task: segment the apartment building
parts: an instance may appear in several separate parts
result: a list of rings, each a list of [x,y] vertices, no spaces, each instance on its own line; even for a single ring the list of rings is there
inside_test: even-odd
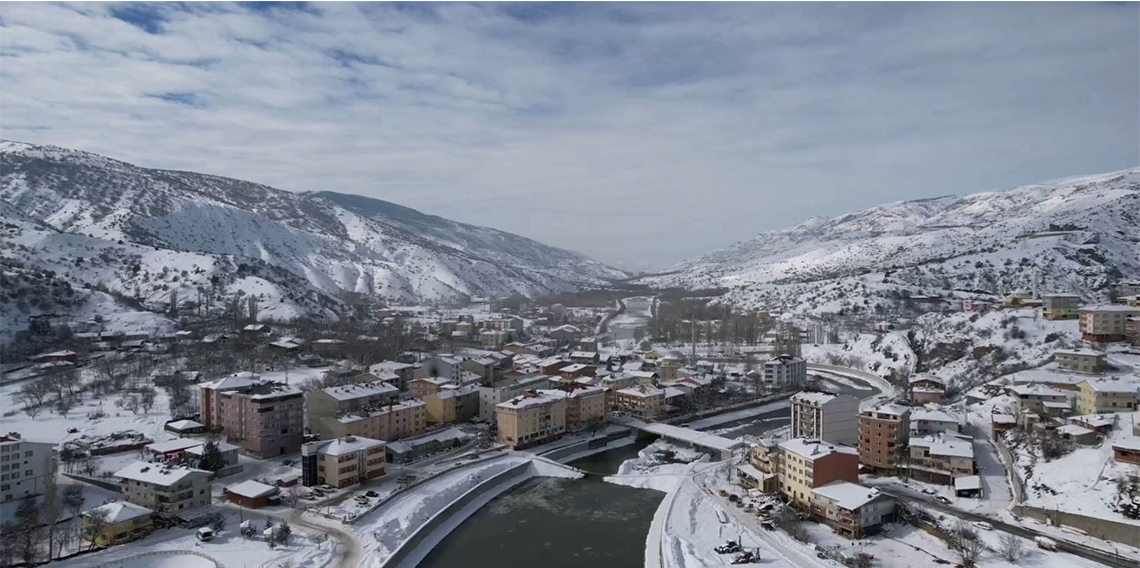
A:
[[[529,390],[548,389],[551,385],[551,377],[548,374],[511,380],[500,381],[489,386],[476,386],[480,398],[479,409],[479,419],[490,424],[495,419],[496,405],[502,402],[518,396]]]
[[[779,355],[763,363],[762,377],[765,384],[771,388],[780,389],[790,385],[801,385],[806,382],[807,374],[807,362],[801,358],[785,355]]]
[[[756,472],[745,470],[741,472],[755,479],[756,488],[766,493],[772,493],[779,490],[779,477],[780,449],[777,443],[771,439],[762,439],[752,444],[749,456],[749,463]]]
[[[316,421],[310,421],[310,429],[322,439],[327,440],[349,436],[355,436],[388,441],[390,442],[419,435],[425,432],[427,424],[426,403],[420,400],[410,399],[376,408],[338,416],[337,415],[313,417]]]
[[[1040,416],[1058,417],[1072,414],[1074,393],[1071,391],[1059,389],[1042,384],[1028,384],[1006,387],[1007,394],[1015,398],[1015,410],[1019,415],[1029,412],[1033,412]]]
[[[821,392],[803,391],[791,397],[791,438],[801,438],[816,439],[836,444],[856,445],[858,438],[858,428],[859,400],[853,396]]]
[[[796,438],[779,443],[779,488],[792,504],[803,509],[810,508],[812,489],[837,481],[858,482],[859,459],[858,452],[855,448],[814,440]]]
[[[928,482],[952,485],[955,478],[974,475],[976,471],[975,467],[973,442],[969,437],[952,434],[936,434],[918,438],[912,437],[909,443],[910,448],[908,470],[911,477]]]
[[[408,363],[404,363],[393,361],[385,361],[374,364],[369,367],[369,372],[378,376],[384,373],[393,373],[399,378],[393,383],[399,390],[403,390],[407,388],[407,383],[414,379],[417,365]]]
[[[116,472],[114,476],[119,479],[122,494],[126,501],[149,509],[159,514],[173,515],[206,505],[211,504],[210,478],[212,474],[208,471],[192,468],[137,461]]]
[[[605,388],[598,386],[589,386],[571,383],[557,389],[541,390],[540,393],[554,397],[564,397],[566,404],[566,431],[571,432],[579,431],[592,425],[604,423],[606,418]]]
[[[424,368],[427,376],[457,380],[462,369],[462,359],[450,354],[443,354],[427,359],[422,362]]]
[[[303,441],[304,395],[301,390],[279,383],[261,382],[242,389],[217,393],[219,425],[230,443],[237,445],[241,453],[260,459],[282,455],[298,451]]]
[[[1106,357],[1105,353],[1089,349],[1073,349],[1069,350],[1056,350],[1054,353],[1054,359],[1060,369],[1066,371],[1084,373],[1099,373],[1107,367]]]
[[[221,409],[219,403],[219,395],[225,392],[238,391],[249,388],[262,382],[260,375],[250,372],[240,372],[228,376],[224,378],[199,384],[200,422],[209,430],[215,430],[221,428],[220,419]]]
[[[1074,319],[1078,317],[1078,313],[1081,303],[1081,296],[1074,294],[1047,294],[1042,296],[1042,312],[1046,319],[1052,320],[1063,319]]]
[[[1131,436],[1122,438],[1113,443],[1112,447],[1113,451],[1113,459],[1117,462],[1134,464],[1140,467],[1140,437]]]
[[[528,447],[558,438],[566,431],[566,402],[565,397],[543,394],[537,391],[529,391],[521,395],[496,405],[496,417],[500,442],[513,449]]]
[[[1087,341],[1098,342],[1112,342],[1123,341],[1127,339],[1127,326],[1128,318],[1140,316],[1140,308],[1122,305],[1106,304],[1086,307],[1079,309],[1079,324],[1083,339]]]
[[[943,380],[933,375],[927,374],[919,374],[909,379],[908,384],[908,389],[911,401],[916,404],[921,405],[931,403],[939,404],[943,402],[945,397],[946,385]]]
[[[381,381],[330,387],[307,393],[305,397],[305,410],[312,433],[323,434],[320,418],[333,417],[349,413],[357,413],[379,408],[398,400],[400,392],[394,385]]]
[[[665,415],[665,391],[655,387],[642,385],[616,390],[614,404],[616,410],[626,413],[640,419],[649,421],[659,419]]]
[[[426,406],[427,420],[429,424],[451,424],[468,421],[479,416],[480,406],[480,393],[477,387],[472,385],[463,386],[445,385],[437,392],[426,396],[422,399]]]
[[[927,408],[913,408],[910,413],[909,421],[911,437],[922,436],[940,433],[959,433],[963,421],[962,417],[941,409]]]
[[[45,494],[54,484],[57,467],[54,443],[25,441],[20,434],[15,432],[0,436],[0,502],[6,502]]]
[[[876,489],[845,481],[836,481],[824,486],[813,489],[811,496],[811,511],[813,516],[831,526],[841,535],[847,538],[857,539],[877,533],[885,523],[893,522],[896,517],[895,499]]]
[[[436,376],[417,378],[408,383],[408,391],[411,396],[418,399],[423,400],[426,396],[437,393],[444,385],[451,384],[458,384],[461,372],[452,377],[444,377]]]
[[[303,445],[301,463],[303,486],[328,485],[339,488],[347,487],[371,479],[383,476],[386,470],[386,442],[379,440],[355,436],[347,436],[333,440],[310,442]]]
[[[1110,379],[1087,379],[1079,385],[1077,396],[1077,413],[1082,415],[1091,414],[1103,414],[1135,411],[1138,407],[1138,398],[1140,398],[1140,382],[1132,380]]]
[[[909,439],[910,429],[909,420],[911,411],[908,407],[887,403],[860,413],[859,422],[859,452],[860,462],[865,466],[874,470],[894,474],[902,457]]]

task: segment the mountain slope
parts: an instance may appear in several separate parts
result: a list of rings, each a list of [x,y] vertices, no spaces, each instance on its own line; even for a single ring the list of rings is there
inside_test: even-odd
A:
[[[1095,300],[1112,280],[1140,276],[1140,169],[1039,184],[1003,191],[893,203],[830,219],[813,218],[788,229],[768,232],[680,264],[670,272],[640,280],[648,285],[730,289],[724,300],[741,306],[809,314],[873,312],[887,310],[907,295],[965,296],[994,294],[1032,286],[1037,273],[1041,290],[1073,291]]]
[[[501,231],[454,222],[382,201],[337,193],[298,194],[240,180],[189,172],[147,169],[90,153],[0,140],[0,197],[6,204],[0,214],[10,231],[4,237],[4,262],[57,273],[77,286],[133,298],[149,309],[167,309],[171,300],[229,303],[238,296],[259,296],[262,315],[284,318],[306,315],[331,317],[351,312],[344,300],[346,292],[381,298],[390,303],[445,302],[471,295],[541,295],[597,285],[626,274],[580,255]]]

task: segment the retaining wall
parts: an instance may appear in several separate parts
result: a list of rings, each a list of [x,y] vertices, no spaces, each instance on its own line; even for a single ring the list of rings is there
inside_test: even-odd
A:
[[[584,451],[604,446],[608,446],[611,442],[626,438],[632,433],[628,430],[611,433],[603,437],[594,438],[579,443],[561,447],[538,455],[558,462],[562,458]]]
[[[1045,509],[1023,505],[1018,505],[1013,508],[1015,513],[1026,516],[1057,526],[1067,526],[1079,529],[1094,537],[1124,544],[1134,547],[1140,547],[1140,529],[1137,525],[1086,516],[1063,511]]]
[[[400,566],[415,550],[425,540],[431,536],[440,526],[449,521],[466,506],[491,490],[505,483],[509,483],[508,488],[518,484],[530,477],[525,475],[531,463],[525,462],[497,474],[473,488],[440,511],[425,523],[412,535],[384,562],[383,566]]]
[[[896,393],[897,386],[883,378],[870,372],[846,367],[817,363],[808,363],[807,367],[809,372],[813,370],[824,372],[828,372],[840,375],[848,375],[854,378],[870,383],[880,390],[885,395],[892,396]]]

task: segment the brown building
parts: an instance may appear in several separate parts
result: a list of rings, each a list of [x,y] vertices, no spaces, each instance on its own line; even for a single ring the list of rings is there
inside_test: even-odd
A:
[[[1126,437],[1113,444],[1113,456],[1115,461],[1125,463],[1140,465],[1140,438],[1136,437]]]
[[[278,495],[279,491],[277,487],[252,480],[247,480],[225,488],[224,493],[228,500],[250,509],[257,509],[269,505],[272,498]]]
[[[909,439],[909,409],[898,405],[888,403],[873,409],[861,411],[859,421],[859,452],[860,462],[868,468],[894,474]]]
[[[801,508],[810,508],[813,489],[837,481],[858,482],[859,457],[857,449],[813,440],[796,438],[780,443],[779,472],[779,490],[788,498],[789,502]]]
[[[1087,341],[1098,342],[1110,342],[1123,341],[1127,339],[1127,323],[1129,317],[1140,316],[1140,308],[1121,305],[1106,304],[1102,305],[1084,307],[1079,310],[1079,324],[1083,339]]]
[[[427,424],[426,403],[419,400],[410,399],[380,407],[337,416],[324,416],[320,418],[321,436],[324,439],[342,438],[348,436],[357,436],[388,441],[394,441],[419,435],[425,432]]]
[[[204,424],[209,428],[223,431],[230,443],[237,445],[242,453],[261,459],[297,452],[303,441],[304,400],[302,391],[284,384],[264,381],[251,373],[240,374],[200,385],[201,414]]]

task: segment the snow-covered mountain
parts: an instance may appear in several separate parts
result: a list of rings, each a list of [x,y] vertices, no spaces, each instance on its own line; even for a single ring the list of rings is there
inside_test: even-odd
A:
[[[329,192],[298,194],[240,180],[188,172],[144,168],[86,152],[0,140],[0,219],[4,224],[2,260],[10,267],[51,273],[79,290],[99,290],[138,301],[141,308],[166,310],[171,302],[230,301],[237,295],[258,295],[261,315],[282,319],[302,315],[333,316],[346,314],[346,292],[381,299],[390,303],[443,302],[471,295],[502,296],[514,294],[533,296],[601,284],[627,275],[581,255],[498,230],[454,222],[383,201]]]
[[[724,301],[737,305],[805,315],[871,313],[888,309],[907,296],[974,297],[1033,287],[1036,273],[1040,291],[1074,291],[1090,300],[1103,299],[1106,286],[1119,278],[1136,278],[1140,273],[1140,170],[1129,170],[965,196],[951,196],[888,204],[830,219],[813,218],[787,229],[765,232],[751,239],[676,265],[670,272],[641,279],[645,284],[695,289],[728,288]]]

